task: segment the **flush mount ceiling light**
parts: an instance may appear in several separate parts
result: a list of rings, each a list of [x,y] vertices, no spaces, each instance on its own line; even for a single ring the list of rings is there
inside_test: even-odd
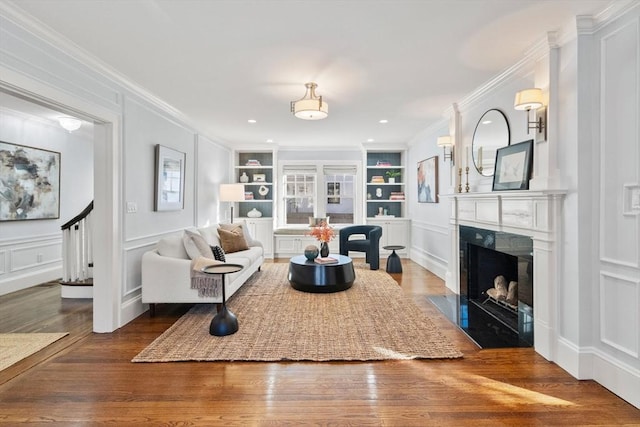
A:
[[[322,100],[322,96],[317,96],[315,90],[318,84],[311,82],[305,84],[306,88],[306,92],[303,98],[291,102],[291,112],[298,118],[306,120],[318,120],[326,118],[328,115],[328,104]]]
[[[63,117],[59,117],[58,120],[61,127],[70,132],[74,131],[80,128],[81,126],[81,120],[78,119],[74,117],[65,116]]]

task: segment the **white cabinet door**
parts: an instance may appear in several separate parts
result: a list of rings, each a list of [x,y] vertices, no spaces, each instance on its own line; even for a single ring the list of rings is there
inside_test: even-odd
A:
[[[321,244],[313,237],[301,235],[275,235],[275,257],[290,257],[303,254],[306,246],[313,245],[319,248]],[[329,243],[330,253],[335,254],[339,254],[339,242],[337,238]]]
[[[396,245],[404,246],[406,248],[395,252],[404,257],[408,256],[408,252],[410,245],[410,220],[406,219],[390,219],[388,220],[368,220],[367,223],[371,225],[378,225],[382,227],[382,237],[380,241],[380,253],[386,255],[392,252],[381,249],[385,246]]]
[[[262,243],[264,251],[264,256],[267,258],[273,258],[273,220],[270,218],[265,218],[263,219],[244,219],[250,234],[256,240]]]

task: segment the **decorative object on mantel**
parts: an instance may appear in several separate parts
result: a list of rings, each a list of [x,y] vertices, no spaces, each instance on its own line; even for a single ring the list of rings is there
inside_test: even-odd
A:
[[[301,99],[291,102],[291,112],[298,118],[306,120],[318,120],[326,118],[328,115],[328,104],[324,102],[322,96],[317,96],[315,92],[318,85],[313,82],[305,83],[306,90],[305,94]]]
[[[542,142],[546,140],[546,107],[544,107],[542,90],[538,88],[531,88],[517,92],[515,96],[514,105],[514,109],[527,112],[527,134],[532,129],[536,129],[535,138],[536,142]],[[534,121],[529,121],[529,113],[532,108],[535,112]]]
[[[239,179],[239,182],[242,183],[248,183],[249,178],[248,177],[246,173],[247,172],[243,172]]]
[[[510,190],[525,190],[529,189],[529,181],[532,168],[533,158],[533,140],[528,140],[520,143],[501,148],[497,151],[496,168],[493,181],[493,191]]]
[[[438,156],[435,156],[418,162],[417,171],[417,179],[418,201],[420,203],[438,203]]]
[[[462,177],[461,179],[462,173],[462,168],[460,167],[458,171],[458,193],[462,193]]]
[[[470,189],[468,176],[469,174],[469,147],[467,147],[466,150],[466,179],[465,192],[467,192],[468,193]]]
[[[258,210],[254,207],[254,208],[247,212],[247,217],[252,218],[257,218],[262,217],[262,212]]]
[[[454,162],[454,148],[452,139],[450,135],[444,135],[446,136],[441,136],[437,138],[437,146],[443,147],[443,159],[445,162],[448,158],[451,164],[455,163]],[[448,147],[449,149],[449,154],[446,153]]]

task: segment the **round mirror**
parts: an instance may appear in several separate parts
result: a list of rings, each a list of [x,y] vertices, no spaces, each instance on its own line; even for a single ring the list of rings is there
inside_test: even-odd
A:
[[[477,123],[474,133],[472,143],[472,153],[474,164],[479,173],[484,176],[492,176],[494,173],[497,149],[510,145],[510,134],[508,122],[506,117],[500,110],[492,109],[485,112]]]

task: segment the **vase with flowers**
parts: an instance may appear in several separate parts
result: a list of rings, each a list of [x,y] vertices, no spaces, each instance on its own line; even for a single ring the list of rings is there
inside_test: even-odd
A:
[[[308,235],[315,237],[320,243],[320,257],[327,257],[329,254],[329,248],[328,244],[335,236],[335,230],[324,221],[321,221],[319,225],[312,227],[311,231]]]

